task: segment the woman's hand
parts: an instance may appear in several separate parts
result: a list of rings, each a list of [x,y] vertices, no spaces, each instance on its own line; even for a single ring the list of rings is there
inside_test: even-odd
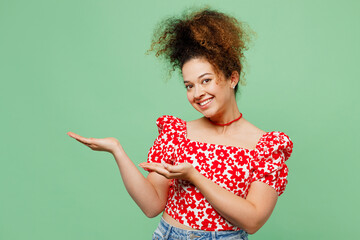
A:
[[[116,149],[116,148],[121,147],[120,143],[119,142],[116,138],[110,137],[101,139],[93,138],[86,138],[72,132],[68,132],[67,134],[71,137],[82,143],[87,146],[93,150],[98,151],[105,151],[113,154]]]
[[[140,163],[139,166],[145,169],[154,171],[168,179],[179,179],[186,180],[192,182],[192,180],[195,175],[195,174],[199,173],[194,167],[194,166],[189,163],[181,163],[178,165],[172,165],[164,163],[151,163],[143,162],[145,163]]]

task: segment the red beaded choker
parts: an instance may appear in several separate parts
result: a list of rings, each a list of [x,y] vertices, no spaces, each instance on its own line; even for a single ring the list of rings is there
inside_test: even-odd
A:
[[[227,126],[234,122],[238,120],[242,117],[242,113],[240,113],[240,117],[236,118],[238,119],[233,120],[228,123],[223,124],[217,123],[211,121],[210,118],[208,118],[211,123],[215,125],[222,126]]]

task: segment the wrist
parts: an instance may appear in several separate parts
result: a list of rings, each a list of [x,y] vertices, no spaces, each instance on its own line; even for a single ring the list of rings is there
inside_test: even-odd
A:
[[[190,178],[190,182],[196,186],[198,181],[200,181],[198,180],[202,178],[200,177],[203,177],[201,173],[194,167],[193,169],[193,173],[192,173]]]
[[[121,158],[121,156],[123,156],[125,152],[124,151],[124,150],[121,145],[117,145],[119,146],[116,146],[114,150],[111,152],[115,158]]]

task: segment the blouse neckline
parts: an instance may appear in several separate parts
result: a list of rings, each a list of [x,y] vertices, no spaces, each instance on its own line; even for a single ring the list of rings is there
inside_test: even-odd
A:
[[[179,119],[183,122],[184,126],[184,136],[185,140],[189,142],[198,143],[204,145],[218,146],[228,148],[234,148],[240,150],[242,150],[250,152],[257,150],[257,148],[260,144],[261,143],[263,138],[267,135],[275,131],[266,132],[260,137],[254,149],[251,149],[240,147],[229,145],[218,144],[212,143],[202,142],[194,140],[187,138],[187,123],[185,120]]]

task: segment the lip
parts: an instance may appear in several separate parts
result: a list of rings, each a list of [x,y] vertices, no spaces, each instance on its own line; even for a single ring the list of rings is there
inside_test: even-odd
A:
[[[214,97],[210,97],[201,101],[195,102],[198,104],[202,103],[203,102],[213,98]]]
[[[210,97],[212,98],[208,98],[202,101],[198,102],[197,103],[201,109],[203,109],[207,108],[212,101],[212,99],[215,97]],[[206,101],[207,101],[210,100],[209,102],[202,106],[202,105],[199,104]]]

